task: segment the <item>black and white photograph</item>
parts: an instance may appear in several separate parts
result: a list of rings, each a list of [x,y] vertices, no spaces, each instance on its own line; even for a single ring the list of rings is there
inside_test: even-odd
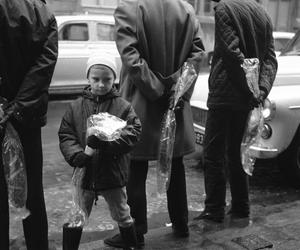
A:
[[[157,250],[300,250],[300,0],[0,0],[0,250]]]

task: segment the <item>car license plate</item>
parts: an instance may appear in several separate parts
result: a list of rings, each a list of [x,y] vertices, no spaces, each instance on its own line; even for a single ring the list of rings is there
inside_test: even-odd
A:
[[[196,138],[196,144],[203,145],[204,136],[205,135],[199,132],[195,132]]]

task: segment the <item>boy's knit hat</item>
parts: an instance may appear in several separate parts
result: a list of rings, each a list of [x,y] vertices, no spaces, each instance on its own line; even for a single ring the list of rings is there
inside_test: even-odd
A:
[[[117,75],[117,69],[116,60],[115,56],[114,56],[110,54],[98,54],[94,55],[91,55],[88,60],[87,62],[86,71],[86,75],[88,78],[88,74],[91,67],[98,64],[103,65],[109,67],[113,72],[116,79]]]

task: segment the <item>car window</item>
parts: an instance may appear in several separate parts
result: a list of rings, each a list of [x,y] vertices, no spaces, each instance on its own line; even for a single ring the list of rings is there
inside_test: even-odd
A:
[[[71,24],[66,24],[59,32],[59,40],[78,41],[85,41],[89,40],[88,30],[88,26],[87,23],[69,23]]]
[[[284,49],[283,51],[283,55],[300,55],[300,30],[294,37],[287,45]]]
[[[114,35],[114,26],[112,25],[100,23],[97,23],[97,39],[100,41],[113,41],[115,40]]]
[[[275,51],[281,51],[284,47],[286,44],[290,39],[286,38],[278,38],[276,39],[275,39],[274,43]]]

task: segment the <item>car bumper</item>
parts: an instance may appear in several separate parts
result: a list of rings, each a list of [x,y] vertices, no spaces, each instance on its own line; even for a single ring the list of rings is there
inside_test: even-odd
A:
[[[251,151],[251,155],[256,158],[262,159],[266,159],[278,157],[279,151],[277,148],[271,148],[260,146],[251,146],[250,149]],[[202,151],[205,128],[202,126],[198,125],[194,123],[194,129],[196,137],[196,144],[195,142],[196,147],[196,151]]]
[[[261,146],[250,146],[251,154],[253,157],[261,159],[265,159],[274,158],[278,156],[279,152],[279,150],[275,148],[269,148]]]

